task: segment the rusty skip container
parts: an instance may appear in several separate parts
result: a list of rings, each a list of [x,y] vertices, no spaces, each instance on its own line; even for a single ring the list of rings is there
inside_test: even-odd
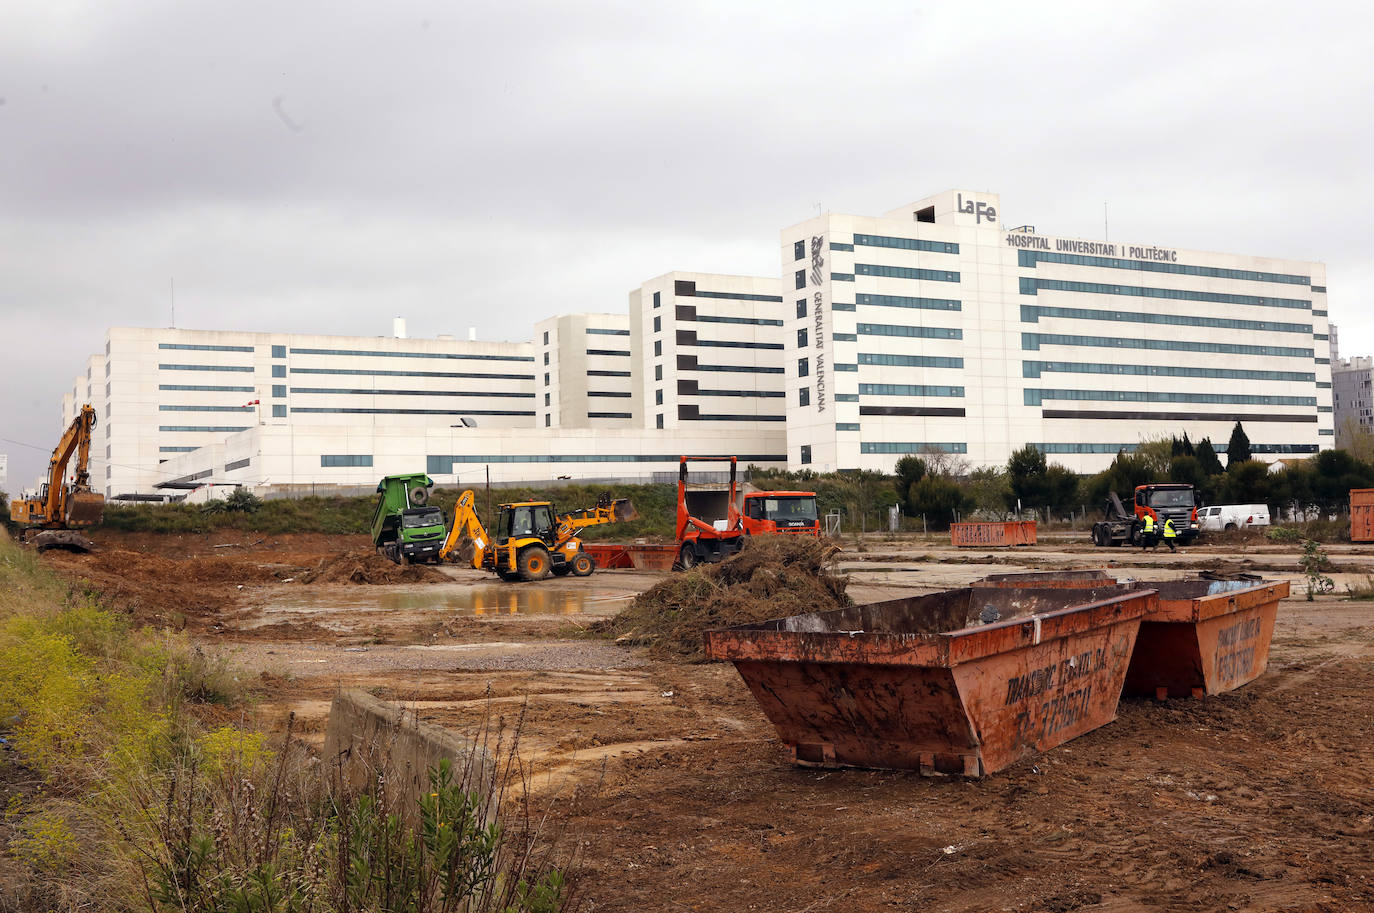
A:
[[[1290,594],[1289,581],[1221,580],[1197,579],[1142,583],[1158,592],[1157,608],[1143,619],[1126,680],[1124,693],[1135,696],[1172,697],[1199,697],[1233,690],[1259,677],[1265,671],[1279,602]]]
[[[1019,588],[1023,587],[1052,588],[1090,588],[1116,585],[1117,579],[1102,569],[1084,569],[1041,572],[1026,572],[989,575],[977,581],[974,585],[980,587],[1002,587]]]
[[[1350,505],[1350,521],[1351,527],[1350,536],[1352,542],[1369,542],[1374,541],[1374,489],[1353,489],[1349,491]]]
[[[950,526],[951,542],[954,547],[1019,546],[1036,544],[1036,523],[1032,521],[1013,521],[1011,522],[977,522],[955,523]]]
[[[986,775],[1114,720],[1141,617],[1155,605],[1154,591],[1111,586],[1093,589],[972,587],[706,632],[706,653],[713,659],[731,660],[799,765],[920,770],[922,774]]]
[[[583,549],[596,563],[597,568],[609,569],[670,570],[677,555],[676,546],[638,543],[591,543],[583,542]]]

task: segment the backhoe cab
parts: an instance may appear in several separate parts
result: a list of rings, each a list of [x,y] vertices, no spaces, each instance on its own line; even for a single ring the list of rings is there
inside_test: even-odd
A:
[[[559,516],[549,501],[514,502],[499,505],[497,518],[490,534],[483,527],[474,509],[475,497],[470,489],[461,495],[455,508],[454,522],[440,555],[445,558],[492,571],[506,581],[537,581],[552,575],[589,576],[596,566],[583,549],[577,531],[588,526],[633,520],[638,515],[629,499],[612,499],[604,494],[593,508],[578,509]]]

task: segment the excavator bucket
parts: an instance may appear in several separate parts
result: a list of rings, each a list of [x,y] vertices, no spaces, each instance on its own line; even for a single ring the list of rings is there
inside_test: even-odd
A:
[[[86,490],[72,493],[68,501],[66,522],[68,526],[81,527],[98,524],[102,520],[105,501],[104,495]]]
[[[638,512],[632,503],[630,499],[618,499],[613,502],[613,511],[616,522],[627,522],[635,520],[638,516]]]

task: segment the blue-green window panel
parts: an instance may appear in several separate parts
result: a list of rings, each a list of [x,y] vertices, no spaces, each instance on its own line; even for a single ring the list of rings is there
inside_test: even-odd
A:
[[[1316,410],[1320,413],[1329,413],[1333,412],[1333,407],[1329,406],[1321,406],[1319,405]]]
[[[856,294],[856,300],[858,304],[866,305],[935,310],[961,311],[961,302],[957,300],[870,294]]]
[[[1314,333],[1313,338],[1317,340],[1329,340],[1329,334],[1318,333]]]
[[[1292,347],[1264,346],[1221,343],[1209,343],[1178,340],[1161,340],[1057,334],[1022,333],[1022,349],[1029,351],[1038,351],[1042,345],[1136,349],[1268,356],[1273,357],[1292,357],[1311,358],[1314,350]]]
[[[834,363],[832,366],[835,372],[858,372],[858,365],[854,363]]]
[[[621,357],[629,357],[631,353],[627,350],[591,349],[586,349],[584,354],[591,355],[599,355]]]
[[[632,413],[614,412],[587,412],[588,418],[623,419],[629,419],[633,417]]]
[[[244,458],[239,460],[228,462],[225,465],[225,471],[230,472],[239,469],[248,467],[251,463],[251,458]]]
[[[1250,448],[1252,453],[1290,454],[1313,453],[1318,452],[1319,448],[1317,444],[1258,444],[1252,443]]]
[[[248,430],[248,426],[159,426],[159,432],[199,432],[230,433]]]
[[[585,328],[585,335],[627,336],[630,336],[630,331],[626,329],[592,328]]]
[[[842,312],[856,312],[856,304],[852,303],[836,302],[832,302],[832,310]]]
[[[737,348],[767,350],[784,350],[784,345],[780,343],[770,343],[712,340],[704,340],[699,338],[694,345],[706,347]]]
[[[851,282],[855,281],[855,276],[851,273],[831,273],[831,280],[837,282],[841,281],[846,282]]]
[[[351,357],[389,357],[435,359],[526,362],[535,362],[534,356],[509,356],[476,354],[409,352],[399,352],[364,350],[346,350],[315,348],[293,348],[290,353],[297,355],[333,355]]]
[[[161,350],[215,351],[220,352],[244,352],[251,353],[255,351],[254,346],[209,345],[191,344],[160,343],[157,347]]]
[[[851,333],[842,333],[836,332],[832,334],[832,340],[835,342],[857,342],[857,334]]]
[[[1334,436],[1334,429],[1319,429],[1319,435],[1328,436]]]
[[[1327,310],[1320,310],[1314,308],[1311,312],[1313,316],[1327,317],[1329,315]]]
[[[858,364],[888,366],[942,368],[964,368],[964,359],[960,357],[894,355],[871,353],[858,353]]]
[[[204,385],[166,384],[161,384],[158,389],[162,391],[220,392],[238,392],[251,393],[256,390],[253,386]]]
[[[958,243],[884,236],[874,236],[855,233],[854,238],[854,245],[882,248],[899,249],[940,253],[957,254],[961,251]]]
[[[1320,293],[1324,294],[1327,292],[1327,288],[1325,286],[1311,285],[1310,290],[1315,293]]]
[[[759,391],[698,389],[694,396],[765,398],[785,398],[785,391]]]
[[[1042,317],[1054,317],[1071,319],[1232,329],[1268,332],[1282,332],[1307,334],[1312,332],[1312,324],[1302,324],[1223,318],[1213,318],[1140,312],[1124,312],[1032,305],[1021,305],[1021,322],[1035,323]]]
[[[848,422],[837,422],[835,425],[836,431],[845,432],[856,432],[860,431],[860,423]]]
[[[164,453],[181,453],[192,452],[200,448],[196,446],[159,446],[159,452]]]
[[[585,373],[589,376],[608,377],[628,377],[632,376],[632,372],[628,371],[600,370],[589,370]]]
[[[321,467],[333,468],[344,467],[373,467],[373,456],[365,454],[345,454],[343,455],[321,455],[320,460]]]
[[[781,367],[765,366],[719,365],[704,364],[698,363],[697,367],[690,369],[681,369],[694,371],[713,372],[771,374],[785,374],[785,369]]]
[[[738,324],[742,325],[773,326],[781,327],[785,324],[782,320],[773,319],[698,315],[695,320],[702,323]]]
[[[1332,382],[1326,382],[1318,381],[1316,384],[1317,388],[1322,389],[1332,389]]]
[[[379,395],[430,396],[440,396],[510,398],[535,398],[535,392],[514,392],[423,390],[389,389],[366,389],[291,387],[291,394]]]
[[[955,282],[960,282],[960,273],[953,271],[898,267],[870,264],[855,264],[856,275],[936,281]]]
[[[743,293],[734,293],[703,291],[698,289],[693,297],[716,299],[750,301],[773,302],[780,303],[784,300],[782,296],[777,296]]]
[[[629,398],[633,395],[627,391],[588,391],[588,397],[617,398]]]
[[[1064,454],[1115,454],[1119,452],[1133,453],[1139,447],[1138,443],[1123,443],[1119,444],[1103,443],[1071,442],[1067,443],[1037,443],[1031,444],[1042,453],[1047,455]]]
[[[907,337],[916,338],[951,339],[962,339],[962,330],[955,328],[925,327],[915,327],[895,325],[861,323],[856,326],[858,335]]]
[[[287,394],[287,389],[286,385],[272,385],[272,396],[275,398],[284,398]]]
[[[159,411],[172,412],[230,412],[239,413],[252,411],[252,406],[188,405],[159,405]]]
[[[966,389],[962,386],[934,385],[887,384],[870,384],[860,383],[859,388],[860,396],[869,395],[923,397],[963,397]]]
[[[838,403],[859,403],[859,396],[856,394],[842,394],[838,393],[833,396],[833,400]]]
[[[348,376],[390,376],[492,380],[522,380],[533,381],[536,375],[530,374],[490,373],[482,372],[442,372],[398,370],[328,368],[298,368],[292,369],[292,374],[306,374]]]
[[[273,364],[271,367],[271,376],[274,378],[285,378],[287,375],[287,367],[283,364]]]
[[[730,414],[708,414],[702,413],[695,419],[701,421],[734,421],[781,422],[787,420],[784,415],[752,415]]]
[[[1166,262],[1142,261],[1108,257],[1069,254],[1023,249],[1018,251],[1018,265],[1022,267],[1035,268],[1037,262],[1041,262],[1164,273],[1168,273],[1216,278],[1300,285],[1310,285],[1310,277],[1306,276],[1198,266]]]
[[[1318,357],[1314,359],[1315,363],[1329,365],[1331,359],[1327,358]]]
[[[534,417],[535,411],[505,410],[483,410],[473,409],[451,410],[362,408],[296,407],[294,413],[325,414],[394,415],[430,415],[453,416],[490,415]]]
[[[522,455],[502,454],[480,455],[427,455],[426,460],[426,472],[434,476],[454,473],[453,466],[492,463],[661,463],[677,466],[681,454],[629,454],[623,455],[576,453],[572,454],[538,454]],[[743,454],[737,456],[738,461],[745,463],[786,462],[786,454]]]
[[[1192,392],[1155,392],[1132,390],[1086,390],[1025,388],[1024,393],[1024,405],[1029,406],[1040,406],[1045,401],[1094,401],[1117,402],[1234,404],[1258,405],[1316,406],[1316,397],[1276,395],[1226,394]]]
[[[1036,295],[1039,290],[1065,291],[1095,294],[1209,302],[1259,306],[1283,307],[1309,310],[1310,300],[1289,299],[1207,292],[1189,290],[1142,287],[1021,277],[1019,281],[1021,294]]]
[[[941,452],[955,454],[967,454],[967,444],[958,442],[883,442],[861,442],[861,454],[911,454],[935,452]]]
[[[854,251],[854,244],[841,242],[832,241],[829,245],[831,250],[840,251]]]
[[[288,407],[284,404],[275,404],[271,406],[272,412],[272,416],[276,418],[283,418],[287,417],[288,411]]]
[[[1060,373],[1174,377],[1311,382],[1315,381],[1315,374],[1307,372],[1273,371],[1214,368],[1198,368],[1167,365],[1135,365],[1131,364],[1023,361],[1023,378],[1039,378],[1042,373]]]
[[[286,347],[285,345],[271,345],[271,358],[285,358],[287,354]]]
[[[160,370],[196,371],[252,373],[255,369],[251,366],[204,365],[163,364],[158,364]]]

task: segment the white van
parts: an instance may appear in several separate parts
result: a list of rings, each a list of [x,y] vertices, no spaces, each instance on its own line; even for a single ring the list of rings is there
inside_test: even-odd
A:
[[[1210,531],[1232,530],[1258,526],[1270,526],[1270,516],[1267,506],[1263,504],[1250,504],[1246,505],[1222,505],[1210,506],[1197,509],[1199,529]]]

